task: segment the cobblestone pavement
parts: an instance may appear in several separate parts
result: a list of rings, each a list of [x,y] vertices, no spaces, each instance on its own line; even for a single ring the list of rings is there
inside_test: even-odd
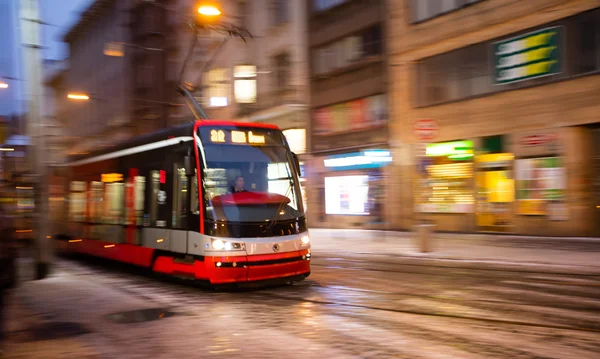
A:
[[[471,268],[432,265],[428,263],[404,262],[378,256],[335,256],[322,253],[314,257],[312,274],[306,281],[290,286],[231,292],[217,291],[157,278],[97,261],[60,259],[53,277],[42,281],[24,283],[12,300],[22,308],[22,313],[13,313],[13,323],[22,323],[18,329],[13,326],[8,351],[8,358],[74,358],[173,358],[179,355],[194,358],[579,358],[600,357],[600,275],[538,272],[533,268],[513,269]],[[60,338],[22,339],[27,328],[39,327],[41,322],[79,325],[79,329]],[[37,314],[42,319],[26,322],[24,312]]]

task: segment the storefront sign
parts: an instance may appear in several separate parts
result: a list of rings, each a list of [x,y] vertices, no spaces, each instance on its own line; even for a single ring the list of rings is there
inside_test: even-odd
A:
[[[390,150],[366,150],[364,151],[331,156],[324,159],[324,166],[332,170],[351,170],[362,169],[379,168],[384,166],[391,162],[392,162],[392,156]]]
[[[387,103],[385,95],[378,95],[330,106],[318,109],[314,112],[314,135],[346,132],[376,126],[387,123],[388,118]]]
[[[433,140],[437,136],[438,128],[437,124],[434,120],[430,119],[422,119],[415,121],[413,127],[416,138],[421,142],[429,142]]]
[[[553,155],[560,155],[562,151],[560,129],[549,129],[537,131],[520,133],[513,135],[514,151],[516,157],[529,157],[540,156],[538,157]]]
[[[459,141],[440,143],[433,144],[427,145],[426,151],[426,155],[432,157],[447,157],[451,159],[467,159],[473,157],[473,142],[468,140],[466,141]]]
[[[495,71],[494,78],[496,84],[506,84],[560,73],[562,64],[561,57],[561,47],[563,27],[550,27],[498,42],[492,44]]]

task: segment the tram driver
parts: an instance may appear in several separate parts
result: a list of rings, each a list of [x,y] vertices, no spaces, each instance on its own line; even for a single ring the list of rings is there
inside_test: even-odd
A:
[[[235,177],[234,185],[232,188],[232,193],[242,192],[246,192],[248,191],[244,189],[245,182],[244,181],[244,177],[240,175]]]

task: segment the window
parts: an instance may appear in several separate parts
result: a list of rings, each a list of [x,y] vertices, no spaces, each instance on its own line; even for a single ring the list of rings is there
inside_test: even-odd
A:
[[[529,29],[488,41],[423,59],[416,66],[418,83],[415,89],[417,94],[417,106],[427,106],[502,91],[512,90],[542,84],[575,76],[600,72],[600,9],[595,9],[563,20],[539,26],[534,29]],[[505,45],[508,39],[530,38],[552,32],[545,45],[553,51],[545,53],[554,67],[549,70],[539,71],[530,76],[515,77],[514,81],[503,82],[502,73],[505,69],[499,61],[505,59],[509,61],[518,61],[518,57],[497,53],[495,49]],[[511,65],[508,71],[526,67],[530,70],[535,66],[546,61],[538,61],[521,62]],[[531,48],[530,52],[534,55],[538,48]]]
[[[173,206],[173,219],[172,228],[186,228],[187,222],[186,224],[187,217],[188,183],[185,171],[181,164],[173,164],[173,175],[174,173],[173,190],[174,197]]]
[[[411,0],[412,12],[412,22],[421,22],[444,14],[481,1],[482,0]]]
[[[256,67],[252,65],[242,65],[234,67],[234,92],[236,103],[255,103],[257,96]]]
[[[273,26],[281,25],[282,24],[288,22],[289,9],[290,1],[288,0],[273,0],[273,5],[272,22]]]
[[[273,61],[275,70],[274,73],[275,78],[274,82],[275,87],[280,90],[285,89],[289,83],[290,73],[290,57],[288,53],[283,53],[274,57]]]
[[[81,222],[85,221],[86,201],[86,193],[87,183],[82,181],[72,181],[70,185],[69,212],[69,220],[76,222]]]
[[[206,73],[205,78],[206,93],[205,100],[207,106],[214,107],[220,107],[227,106],[230,92],[230,80],[229,69],[223,68],[217,68],[211,70]]]
[[[377,56],[381,55],[383,51],[382,34],[382,29],[380,25],[376,25],[357,34],[342,39],[314,50],[314,66],[316,74],[321,74],[336,70],[350,65],[356,62],[372,56]]]
[[[346,2],[348,0],[313,0],[313,11],[317,12],[326,10],[334,7]]]
[[[306,152],[306,129],[289,129],[283,131],[284,136],[285,136],[291,151],[297,154],[302,154]]]
[[[577,59],[574,63],[574,69],[575,74],[583,74],[600,70],[600,11],[592,11],[581,16],[573,27],[575,32],[573,42],[577,44],[577,48],[573,51],[576,55]]]

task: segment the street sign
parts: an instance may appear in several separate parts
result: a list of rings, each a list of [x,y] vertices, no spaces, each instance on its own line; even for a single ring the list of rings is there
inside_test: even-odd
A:
[[[437,136],[438,128],[437,124],[434,120],[430,119],[420,119],[414,122],[413,128],[415,135],[420,142],[429,142],[433,140]]]

